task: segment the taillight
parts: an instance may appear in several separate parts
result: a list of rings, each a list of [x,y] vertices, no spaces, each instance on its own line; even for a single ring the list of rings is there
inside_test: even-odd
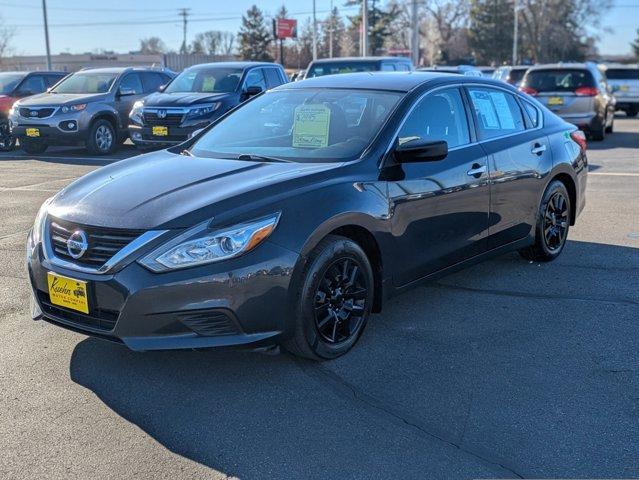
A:
[[[532,96],[536,96],[538,93],[539,92],[535,89],[531,87],[525,86],[523,86],[519,88],[519,90]]]
[[[595,96],[599,93],[598,92],[597,88],[593,87],[582,87],[578,88],[574,91],[575,95],[580,96]]]
[[[580,130],[576,130],[570,133],[570,135],[571,139],[576,142],[579,146],[581,150],[582,154],[586,152],[587,146],[586,136],[584,132]]]

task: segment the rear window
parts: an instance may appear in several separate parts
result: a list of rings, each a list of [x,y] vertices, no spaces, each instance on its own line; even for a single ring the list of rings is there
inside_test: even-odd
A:
[[[611,80],[639,80],[639,69],[607,69],[606,74],[607,78]]]
[[[364,62],[358,61],[356,62],[340,61],[338,62],[324,63],[313,65],[310,68],[305,78],[309,78],[327,75],[357,72],[376,71],[380,68],[378,62]]]
[[[594,79],[592,75],[588,70],[582,69],[550,69],[548,70],[537,70],[529,71],[524,80],[523,86],[531,88],[539,92],[572,92],[578,88],[587,87],[596,87]]]

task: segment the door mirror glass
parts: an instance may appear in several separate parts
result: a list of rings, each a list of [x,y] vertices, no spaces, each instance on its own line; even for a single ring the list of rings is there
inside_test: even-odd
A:
[[[250,86],[245,89],[245,94],[249,97],[254,96],[259,94],[263,91],[262,87],[255,85],[251,86]]]
[[[126,96],[135,95],[136,93],[135,89],[123,86],[119,88],[119,95],[122,96]]]
[[[401,163],[428,162],[441,160],[447,157],[448,151],[448,143],[442,140],[436,141],[422,140],[418,138],[413,140],[409,140],[397,145],[395,149],[395,158]]]

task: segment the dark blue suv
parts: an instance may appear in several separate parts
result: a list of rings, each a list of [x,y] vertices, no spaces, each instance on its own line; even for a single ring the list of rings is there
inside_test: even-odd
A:
[[[130,113],[129,131],[130,137],[137,146],[143,148],[158,146],[166,146],[183,142],[195,131],[205,127],[228,111],[252,96],[287,82],[287,76],[279,64],[255,62],[221,62],[197,65],[186,69],[158,93],[153,94],[135,103]]]

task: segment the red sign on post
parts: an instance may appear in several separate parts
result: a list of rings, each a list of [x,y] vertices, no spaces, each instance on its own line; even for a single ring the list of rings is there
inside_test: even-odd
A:
[[[277,39],[297,38],[297,19],[283,19],[279,18],[275,20],[275,35]]]

